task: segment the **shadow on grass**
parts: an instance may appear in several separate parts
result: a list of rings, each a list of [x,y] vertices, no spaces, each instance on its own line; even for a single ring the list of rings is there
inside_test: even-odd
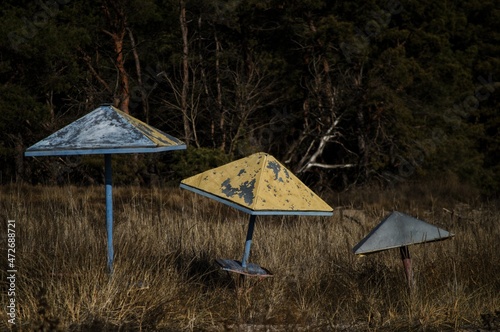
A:
[[[236,285],[234,279],[226,272],[221,270],[219,266],[215,263],[215,258],[211,257],[205,250],[200,252],[188,254],[184,253],[180,253],[176,256],[175,265],[179,273],[185,277],[188,282],[192,282],[203,285],[208,290],[214,290],[222,288],[227,289],[235,289]]]

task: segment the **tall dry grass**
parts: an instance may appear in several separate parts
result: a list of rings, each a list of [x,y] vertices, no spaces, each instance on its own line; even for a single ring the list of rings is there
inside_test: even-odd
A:
[[[452,199],[446,190],[421,186],[406,187],[384,192],[377,190],[338,194],[326,199],[337,209],[333,217],[258,217],[250,260],[271,270],[275,277],[266,279],[238,278],[220,270],[213,261],[217,258],[241,259],[249,216],[203,197],[175,188],[118,187],[114,189],[114,221],[115,272],[111,278],[106,272],[106,243],[104,187],[39,187],[12,185],[1,188],[0,205],[2,225],[1,302],[7,304],[6,224],[8,219],[16,219],[17,310],[16,329],[20,331],[44,330],[79,331],[195,331],[360,330],[461,330],[494,327],[500,319],[500,268],[496,251],[500,234],[498,210],[493,204],[482,203],[469,193]],[[416,287],[411,293],[406,285],[398,250],[393,250],[360,258],[353,255],[350,250],[392,209],[408,213],[455,233],[455,239],[411,247]],[[0,325],[11,329],[5,309],[0,312]]]

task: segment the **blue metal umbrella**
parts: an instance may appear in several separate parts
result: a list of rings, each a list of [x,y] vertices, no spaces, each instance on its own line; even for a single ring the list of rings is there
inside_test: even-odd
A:
[[[106,217],[108,255],[107,262],[108,272],[113,273],[113,258],[114,258],[112,237],[113,225],[112,190],[112,176],[111,155],[121,153],[147,153],[186,149],[186,145],[182,141],[159,130],[111,106],[103,105],[30,147],[25,151],[25,156],[61,156],[95,154],[103,154],[105,159]]]

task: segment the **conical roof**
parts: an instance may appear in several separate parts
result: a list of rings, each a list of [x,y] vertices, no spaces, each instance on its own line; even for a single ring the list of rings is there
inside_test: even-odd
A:
[[[80,155],[85,154],[143,153],[185,149],[186,145],[181,141],[123,112],[112,106],[100,106],[98,108],[28,148],[25,153],[26,156]]]
[[[211,198],[253,215],[320,215],[329,216],[333,214],[333,209],[271,155],[264,153],[257,153],[201,173],[181,181],[181,187]]]
[[[423,221],[400,212],[394,211],[383,220],[362,240],[352,249],[355,254],[366,254],[413,244],[443,240],[450,237],[454,236],[454,234]]]

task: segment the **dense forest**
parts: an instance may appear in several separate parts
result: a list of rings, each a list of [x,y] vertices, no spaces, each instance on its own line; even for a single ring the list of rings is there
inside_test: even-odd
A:
[[[111,104],[139,119],[186,142],[189,150],[148,155],[119,156],[132,162],[120,163],[116,183],[165,183],[258,151],[271,153],[308,184],[319,190],[337,190],[370,184],[391,185],[409,181],[451,178],[474,185],[488,195],[497,195],[500,191],[500,5],[497,0],[411,0],[295,1],[273,0],[177,0],[43,0],[35,1],[3,0],[1,5],[0,34],[0,182],[92,184],[102,182],[103,162],[100,157],[26,158],[23,154],[26,148],[103,104]]]

